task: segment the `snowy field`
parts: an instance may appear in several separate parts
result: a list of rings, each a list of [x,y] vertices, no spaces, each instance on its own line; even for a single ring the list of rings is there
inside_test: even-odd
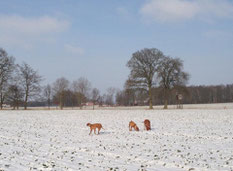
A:
[[[155,171],[202,170],[233,170],[233,109],[221,107],[217,109],[188,109],[178,110],[174,109],[166,110],[93,110],[65,110],[61,111],[57,110],[0,111],[0,171],[35,170],[54,170],[58,171],[69,170],[89,170],[93,171],[104,170],[128,170],[132,171],[141,170]],[[89,129],[85,124],[89,123],[101,122],[104,128],[99,135],[89,135]],[[139,127],[140,131],[138,132],[128,130],[128,124],[130,120],[135,121]],[[143,130],[143,119],[150,119],[152,126],[152,131],[147,131]]]

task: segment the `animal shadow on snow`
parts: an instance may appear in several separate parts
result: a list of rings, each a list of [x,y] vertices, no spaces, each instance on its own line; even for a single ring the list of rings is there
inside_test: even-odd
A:
[[[99,135],[105,135],[112,134],[112,132],[108,131],[103,131],[105,132],[100,132]]]
[[[151,130],[147,130],[149,131],[143,129],[142,132],[148,134],[156,134],[157,133],[157,129],[155,128],[151,128]]]
[[[152,131],[150,132],[155,132],[157,130],[154,128],[150,128],[152,129],[148,132]]]

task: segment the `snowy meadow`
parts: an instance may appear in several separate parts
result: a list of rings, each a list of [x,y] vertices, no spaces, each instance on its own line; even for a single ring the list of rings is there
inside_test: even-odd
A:
[[[56,110],[0,111],[0,171],[33,170],[130,170],[152,170],[157,171],[170,170],[174,171],[183,170],[233,170],[233,109],[215,108],[217,109],[208,108],[210,109],[187,109],[179,110],[175,109],[163,110],[148,110],[144,109],[130,110]],[[101,130],[100,135],[89,135],[90,128],[85,125],[89,122],[92,123],[101,123],[104,129]],[[138,125],[140,132],[129,131],[128,124],[131,119]],[[152,131],[145,131],[143,124],[144,119],[150,119],[152,128]]]

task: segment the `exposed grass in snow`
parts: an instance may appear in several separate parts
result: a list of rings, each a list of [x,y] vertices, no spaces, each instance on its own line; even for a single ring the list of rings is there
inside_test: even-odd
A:
[[[90,170],[195,170],[233,170],[233,109],[211,110],[185,109],[183,110],[90,110],[38,111],[0,111],[0,170]],[[93,123],[98,122],[102,123],[104,128],[99,135],[94,135],[89,136],[89,129],[86,125],[87,122]],[[140,128],[139,132],[129,132],[128,127],[129,120],[135,121]],[[152,126],[152,131],[143,131],[143,119],[150,119]]]

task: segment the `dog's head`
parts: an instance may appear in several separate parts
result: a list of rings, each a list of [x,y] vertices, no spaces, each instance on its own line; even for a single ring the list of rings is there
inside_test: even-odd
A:
[[[139,131],[139,128],[136,126],[135,125],[135,130],[138,131]]]
[[[86,126],[90,126],[90,123],[87,123]]]
[[[150,122],[147,118],[146,120],[145,118],[144,123],[150,123]]]

